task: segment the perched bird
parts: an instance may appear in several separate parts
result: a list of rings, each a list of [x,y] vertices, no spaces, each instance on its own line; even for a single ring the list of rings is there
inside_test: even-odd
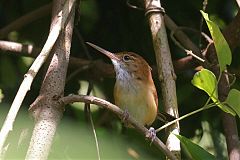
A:
[[[115,104],[128,113],[137,120],[140,124],[145,125],[151,125],[157,117],[158,109],[158,99],[156,89],[153,81],[151,72],[151,68],[145,60],[139,55],[135,53],[131,52],[122,52],[114,54],[110,52],[91,43],[86,42],[91,46],[97,50],[104,54],[111,59],[112,63],[113,63],[116,74],[116,82],[114,88],[114,94]]]

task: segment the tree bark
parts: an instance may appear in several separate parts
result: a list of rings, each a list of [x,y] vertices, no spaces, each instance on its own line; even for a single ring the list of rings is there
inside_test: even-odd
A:
[[[157,63],[158,74],[161,85],[161,87],[163,98],[164,111],[175,117],[178,117],[178,109],[176,91],[176,82],[175,84],[176,76],[174,70],[167,38],[163,15],[161,13],[161,7],[160,0],[154,0],[156,1],[149,0],[145,0],[145,6],[146,14],[145,14],[148,18],[151,31],[154,49]],[[171,151],[176,155],[177,159],[181,159],[180,148],[180,142],[175,135],[170,133],[179,134],[180,130],[179,123],[177,122],[166,129],[167,140],[166,145],[170,151]]]
[[[72,35],[75,9],[75,0],[67,0],[69,1],[60,0],[62,1],[54,0],[53,6],[52,17],[52,22],[59,16],[63,16],[63,19],[67,17],[66,25],[67,26],[63,25],[64,28],[60,34],[51,52],[53,55],[48,69],[44,79],[41,87],[40,94],[32,105],[30,110],[35,120],[35,124],[29,148],[25,159],[47,159],[53,140],[58,124],[62,116],[64,110],[63,106],[58,103],[58,98],[62,97],[64,92],[65,81],[69,59],[70,53]],[[54,27],[55,23],[52,23],[50,31]],[[65,9],[64,6],[68,6]]]

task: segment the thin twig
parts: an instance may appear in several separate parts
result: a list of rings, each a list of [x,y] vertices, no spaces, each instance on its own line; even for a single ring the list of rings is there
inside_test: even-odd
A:
[[[92,116],[90,113],[90,119],[91,127],[93,132],[96,145],[97,154],[98,158],[98,160],[101,160],[100,152],[99,147],[99,145],[97,137],[96,132],[94,125],[93,118],[92,120]],[[90,103],[89,106],[90,108]],[[90,109],[89,110],[91,113]]]
[[[203,0],[203,4],[202,9],[205,13],[207,5],[208,4],[208,0]],[[201,17],[199,31],[201,33],[202,32],[202,28],[204,19],[202,15]],[[202,40],[201,34],[200,33],[199,35],[199,45],[198,43],[199,48],[202,48],[201,44],[202,45],[201,43],[203,42],[201,42]]]
[[[96,133],[95,127],[92,116],[91,111],[90,104],[86,103],[85,102],[84,111],[86,118],[87,121],[89,118],[91,126],[94,136],[96,147],[98,159],[99,160],[101,159],[100,154],[99,145]],[[92,63],[93,65],[93,59],[89,52],[88,51],[87,47],[86,46],[85,42],[79,31],[75,28],[75,30],[74,30],[79,40],[81,45],[83,48],[84,52],[90,61],[90,65],[88,65],[89,67]],[[93,89],[93,82],[91,81],[89,81],[87,93],[88,97]],[[80,72],[76,72],[74,73],[78,73]],[[79,71],[78,69],[77,71]]]
[[[126,5],[130,8],[142,11],[144,11],[144,8],[133,4],[132,5],[131,0],[127,0],[126,3]]]
[[[74,30],[77,36],[79,41],[80,41],[80,45],[82,46],[84,52],[83,52],[87,57],[90,61],[91,60],[93,59],[88,50],[86,46],[86,44],[82,36],[78,30],[76,29]]]
[[[200,57],[198,53],[194,53],[193,55],[193,52],[191,50],[187,49],[186,49],[175,39],[174,35],[176,35],[176,33],[180,30],[187,30],[193,32],[198,33],[203,36],[208,43],[207,47],[206,48],[203,52],[202,54],[201,52],[201,56],[205,56],[206,52],[213,41],[208,35],[203,32],[200,32],[194,29],[186,27],[177,27],[176,29],[171,31],[171,35],[170,33],[171,38],[176,45],[183,50],[189,55],[191,55],[197,59],[202,62],[205,62],[206,60]]]
[[[191,112],[176,119],[170,122],[169,122],[166,124],[157,129],[156,128],[156,132],[159,132],[169,126],[175,123],[188,117],[195,114],[207,109],[211,108],[212,107],[217,106],[215,105],[217,104],[213,103],[211,104],[210,104],[206,106],[203,107]]]
[[[187,55],[190,55],[202,62],[205,62],[205,60],[199,57],[190,50],[183,49],[186,51]]]
[[[70,76],[69,74],[66,80],[66,84],[71,80],[77,75],[81,72],[86,70],[92,67],[93,65],[94,67],[94,63],[88,63],[90,64],[85,64],[77,67],[80,67],[78,68],[72,72],[71,71]],[[82,60],[80,59],[79,59],[80,61]]]
[[[92,118],[90,108],[89,104],[88,106],[86,102],[85,104],[84,108],[84,112],[86,117],[85,118],[87,121]],[[88,87],[86,95],[88,95],[89,96],[93,88],[93,86],[92,82],[88,82]],[[94,124],[92,122],[91,125],[92,123],[92,128],[94,128]]]
[[[93,132],[96,145],[96,147],[98,159],[99,160],[101,159],[100,154],[99,145],[96,133],[95,127],[92,116],[91,111],[90,105],[89,103],[85,103],[84,110],[86,114],[84,114],[88,116],[86,117],[90,120],[91,126]],[[93,88],[93,86],[92,82],[89,82],[87,93],[88,97],[89,96]]]
[[[26,54],[29,56],[34,56],[36,57],[38,52],[42,51],[38,48],[37,50],[33,45],[29,44],[24,44],[15,42],[7,41],[0,40],[0,50],[5,51],[9,51],[17,53],[21,53]]]
[[[90,67],[94,66],[94,62],[92,57],[88,51],[87,46],[86,48],[85,40],[84,42],[83,38],[78,30],[75,27],[74,31],[76,34],[79,40],[84,52],[83,52],[87,57],[90,60],[89,63],[80,67],[76,67],[78,68],[72,72],[67,78],[66,83],[68,83],[68,81],[75,77],[77,74],[85,70],[90,68]]]
[[[175,36],[181,43],[184,47],[190,49],[188,50],[192,50],[195,53],[200,57],[201,56],[200,51],[200,50],[191,40],[185,33],[180,30],[177,32],[176,32]],[[171,31],[173,31],[179,28],[175,22],[166,14],[164,16],[164,20],[167,28]]]
[[[174,32],[171,32],[170,37],[171,35],[171,38],[176,45],[187,53],[187,55],[190,55],[202,62],[206,61],[205,60],[199,57],[190,50],[185,49],[174,37],[173,34],[174,36]]]
[[[86,103],[95,104],[109,110],[118,115],[118,117],[122,117],[122,116],[124,113],[124,111],[122,110],[117,106],[105,100],[93,96],[81,95],[70,95],[59,99],[59,103],[66,105],[71,103],[78,102],[82,102]],[[172,160],[176,160],[176,157],[170,152],[162,141],[157,137],[153,140],[153,142],[168,158]],[[130,115],[129,116],[129,117],[125,120],[141,133],[145,136],[149,133],[149,130],[140,124]]]

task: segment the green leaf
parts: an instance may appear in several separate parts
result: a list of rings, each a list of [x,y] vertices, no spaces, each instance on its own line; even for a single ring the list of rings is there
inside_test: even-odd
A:
[[[222,104],[218,99],[218,91],[216,87],[217,85],[217,80],[214,74],[210,71],[206,69],[202,69],[202,70],[196,73],[195,74],[191,82],[192,82],[193,85],[200,89],[205,91],[210,97],[214,103],[224,111],[233,115],[235,115],[235,113],[232,109],[227,106]]]
[[[237,114],[239,118],[240,116],[240,91],[239,91],[236,89],[231,89],[226,100],[226,102]]]
[[[211,154],[198,145],[194,143],[190,140],[183,136],[179,135],[175,135],[181,142],[181,143],[183,147],[187,152],[190,155],[191,159],[196,160],[215,160],[216,158]]]
[[[206,69],[203,69],[196,73],[195,74],[191,82],[192,82],[193,85],[200,89],[205,91],[211,98],[214,101],[212,102],[217,102],[218,100],[218,94],[216,86],[217,86],[217,80],[214,74],[210,71]]]
[[[202,14],[206,22],[212,37],[214,42],[217,54],[218,60],[220,66],[220,70],[221,72],[225,70],[226,69],[226,65],[230,65],[232,60],[231,51],[229,46],[221,32],[219,28],[214,22],[209,19],[208,14],[202,11],[200,11]]]

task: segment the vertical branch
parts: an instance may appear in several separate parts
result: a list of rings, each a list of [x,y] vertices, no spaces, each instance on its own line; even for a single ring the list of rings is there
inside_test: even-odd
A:
[[[66,0],[57,1],[59,0],[54,0],[53,7],[52,18],[53,20],[60,15],[58,14],[62,12],[63,19],[66,20],[66,25],[60,34],[52,50],[53,56],[48,69],[41,87],[40,93],[36,100],[31,106],[31,112],[35,120],[35,125],[30,143],[26,157],[26,159],[47,159],[56,129],[59,122],[62,116],[63,110],[62,106],[57,102],[58,98],[63,96],[65,83],[66,74],[69,60],[70,51],[73,26],[75,7],[75,0],[71,0],[65,1]],[[51,25],[51,30],[55,25],[53,22]]]
[[[61,30],[62,24],[65,24],[66,19],[62,19],[62,17],[59,12],[59,15],[54,18],[52,22],[52,24],[56,24],[55,25],[54,29],[53,27],[44,46],[40,53],[33,63],[28,71],[24,76],[24,79],[21,84],[12,104],[7,116],[1,129],[0,134],[0,158],[4,156],[5,148],[4,150],[4,145],[9,134],[11,130],[12,132],[14,122],[16,118],[17,114],[26,95],[29,90],[34,79],[39,70],[47,58],[51,50],[59,35]]]
[[[145,0],[146,16],[148,16],[149,24],[151,29],[154,49],[157,63],[159,78],[161,85],[163,100],[164,110],[168,113],[176,117],[178,117],[178,111],[176,91],[176,86],[175,82],[176,76],[174,72],[171,56],[170,51],[168,44],[167,36],[165,27],[164,22],[163,15],[161,15],[161,12],[163,12],[163,8],[161,7],[160,0]],[[169,150],[174,152],[178,158],[179,160],[180,158],[180,141],[172,134],[170,134],[171,132],[177,134],[180,132],[179,125],[180,124],[176,123],[171,126],[167,128],[167,134],[168,136],[166,144]]]

